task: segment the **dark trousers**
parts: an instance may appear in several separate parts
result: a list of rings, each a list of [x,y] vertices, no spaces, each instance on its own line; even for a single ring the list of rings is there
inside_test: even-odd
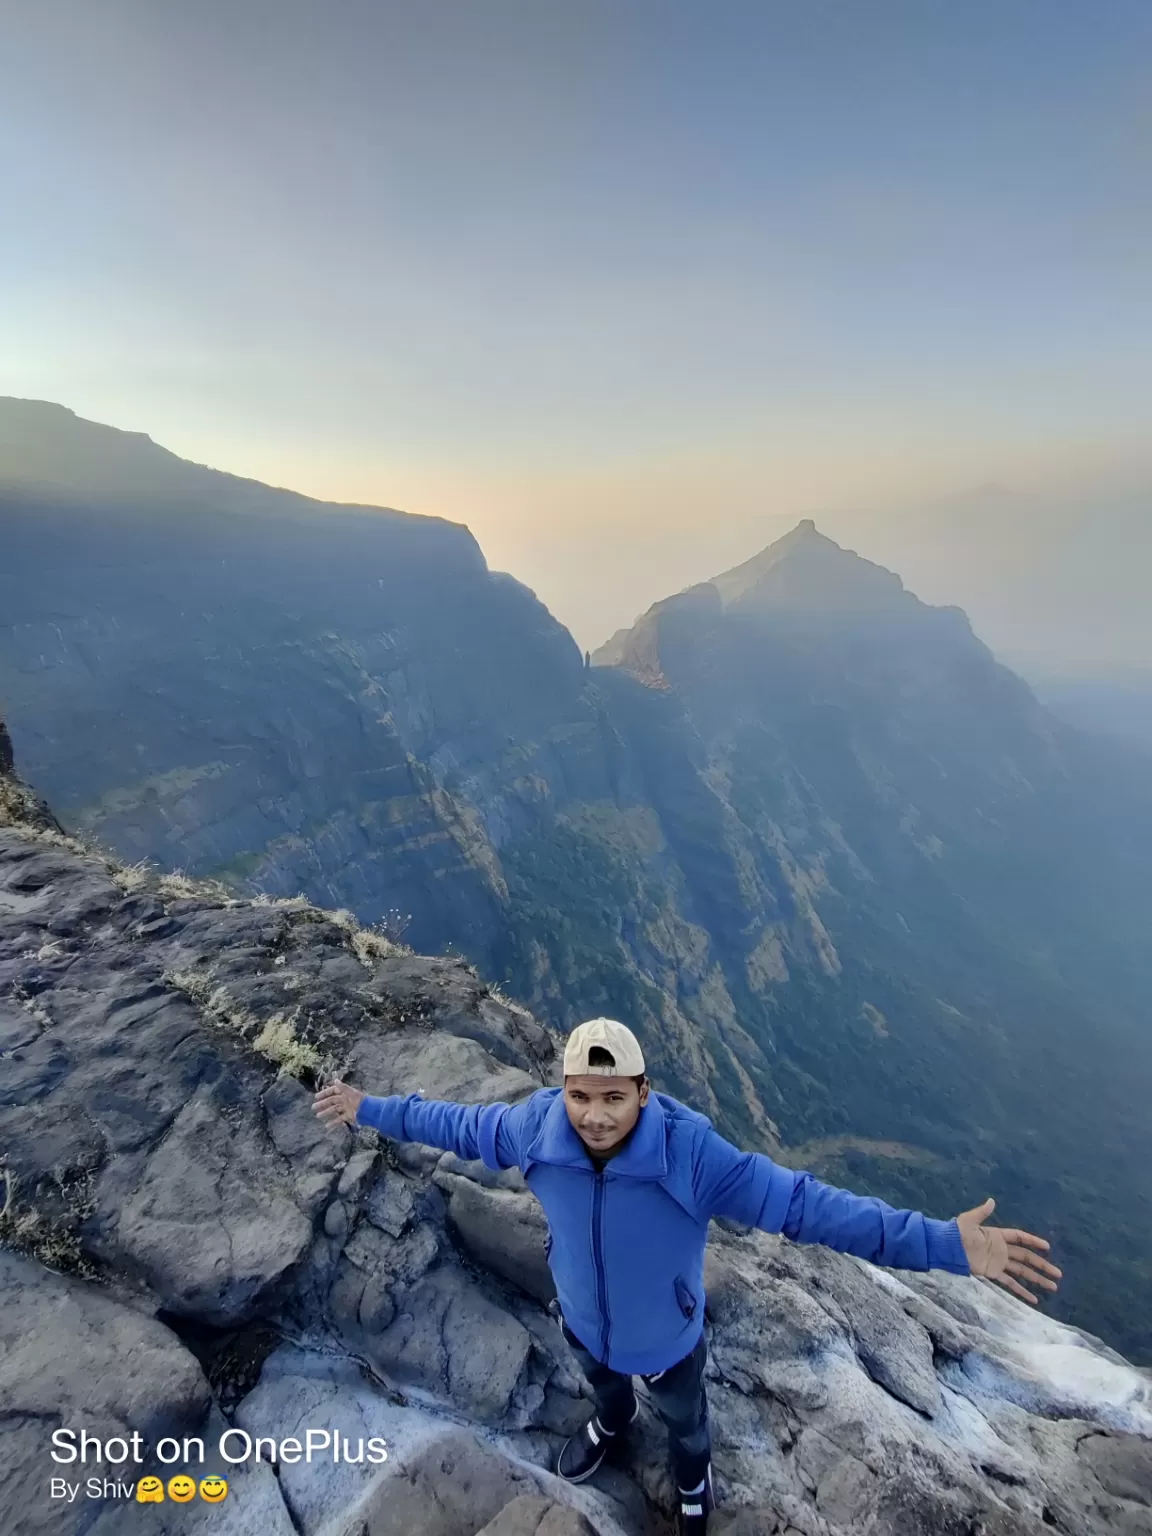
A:
[[[653,1404],[668,1432],[671,1467],[678,1489],[695,1491],[707,1473],[711,1452],[710,1429],[704,1379],[707,1346],[703,1334],[693,1352],[662,1372],[643,1377]],[[560,1318],[563,1333],[593,1391],[600,1426],[612,1434],[626,1430],[635,1411],[636,1397],[632,1377],[618,1372],[598,1362]]]

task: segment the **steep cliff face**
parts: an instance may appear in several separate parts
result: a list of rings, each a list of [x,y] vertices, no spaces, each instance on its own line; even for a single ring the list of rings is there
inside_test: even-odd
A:
[[[97,833],[125,855],[242,880],[277,894],[307,893],[374,916],[392,910],[412,915],[412,938],[433,949],[448,941],[482,955],[507,901],[493,846],[535,795],[521,762],[527,742],[549,773],[591,797],[607,792],[595,752],[596,719],[582,698],[585,677],[576,645],[525,587],[488,569],[472,535],[460,525],[376,509],[332,507],[184,463],[151,444],[34,402],[0,402],[11,410],[0,500],[5,559],[0,574],[0,690],[27,769],[68,823]],[[42,482],[53,445],[66,470]],[[82,497],[74,488],[87,463],[90,480]]]
[[[23,810],[35,797],[6,777],[0,816],[0,1499],[11,1536],[251,1536],[632,1536],[662,1531],[669,1493],[658,1426],[644,1403],[632,1460],[575,1490],[550,1475],[551,1456],[589,1407],[571,1357],[549,1316],[543,1216],[520,1180],[428,1149],[387,1144],[367,1132],[324,1133],[309,1109],[315,1074],[336,1067],[370,1088],[486,1102],[518,1099],[556,1077],[556,1038],[523,1010],[500,999],[464,961],[422,957],[304,902],[249,901],[112,862]],[[1152,1531],[1152,1386],[1113,1352],[975,1280],[895,1274],[760,1234],[715,1233],[706,1277],[720,1536],[899,1536],[914,1532],[1089,1536]],[[224,1505],[140,1505],[131,1497],[51,1499],[49,1477],[122,1481],[174,1472],[147,1453],[140,1466],[63,1468],[48,1461],[52,1431],[62,1427],[96,1436],[199,1437],[206,1452],[189,1470],[230,1480]],[[352,1451],[296,1459],[289,1442],[311,1431],[344,1437]],[[218,1449],[229,1428],[266,1442],[261,1459],[228,1462]],[[386,1440],[386,1463],[357,1458],[358,1442]]]
[[[1048,1231],[1071,1259],[1062,1314],[1151,1360],[1152,1197],[1138,1170],[1152,1162],[1152,1049],[1142,1013],[1152,987],[1151,794],[1137,759],[1106,758],[1050,717],[974,637],[962,613],[922,605],[894,577],[803,525],[744,565],[658,604],[584,669],[571,638],[517,581],[489,571],[466,528],[394,512],[329,507],[176,460],[155,445],[32,402],[0,402],[0,688],[23,762],[68,826],[100,834],[123,857],[220,877],[230,888],[345,907],[365,922],[412,914],[405,936],[420,951],[455,950],[557,1028],[599,1011],[626,1017],[640,1032],[663,1084],[708,1111],[731,1136],[904,1204],[954,1211],[993,1191],[1007,1219]]]

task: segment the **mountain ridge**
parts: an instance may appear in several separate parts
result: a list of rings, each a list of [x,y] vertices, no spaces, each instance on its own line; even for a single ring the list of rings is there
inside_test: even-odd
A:
[[[55,402],[0,396],[0,491],[41,499],[64,496],[97,502],[107,509],[143,502],[149,510],[206,502],[216,508],[253,516],[289,516],[327,511],[332,514],[364,514],[386,520],[408,520],[459,531],[482,557],[470,529],[450,519],[371,504],[329,501],[187,460],[156,443],[149,435],[94,422]]]

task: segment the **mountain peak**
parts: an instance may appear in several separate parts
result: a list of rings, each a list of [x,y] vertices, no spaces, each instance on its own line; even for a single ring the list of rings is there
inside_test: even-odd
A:
[[[775,542],[779,545],[790,540],[794,542],[813,536],[824,537],[818,533],[815,521],[812,517],[801,519],[793,530]]]
[[[821,533],[810,516],[743,563],[655,603],[627,629],[619,630],[593,657],[597,665],[622,667],[643,678],[676,676],[678,659],[699,654],[702,634],[723,625],[728,617],[791,632],[795,640],[811,639],[845,648],[844,655],[854,654],[861,643],[891,648],[908,662],[938,647],[987,653],[973,633],[965,613],[958,608],[928,605],[906,588],[899,576]]]
[[[830,610],[887,608],[911,600],[898,576],[846,549],[818,531],[814,519],[805,517],[789,532],[740,565],[711,578],[711,583],[720,593],[725,608],[767,605],[793,609]]]

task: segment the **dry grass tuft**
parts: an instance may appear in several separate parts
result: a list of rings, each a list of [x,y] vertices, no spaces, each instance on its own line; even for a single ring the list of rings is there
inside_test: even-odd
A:
[[[408,919],[401,919],[398,914],[390,913],[377,925],[362,926],[348,909],[339,909],[326,915],[349,934],[350,947],[364,966],[370,970],[379,959],[410,955],[414,950],[400,941],[400,936],[406,927]]]
[[[22,986],[18,983],[12,987],[10,994],[13,1000],[44,1028],[53,1027],[54,1021],[40,1002]]]
[[[159,895],[168,900],[191,899],[202,899],[234,906],[242,903],[223,882],[215,879],[189,877],[185,871],[178,870],[158,876],[156,883],[156,889]]]
[[[167,983],[182,992],[198,1005],[206,1004],[211,994],[211,970],[199,971],[192,969],[164,971],[162,979]]]
[[[3,1205],[0,1209],[0,1244],[30,1256],[57,1273],[80,1275],[92,1279],[100,1279],[99,1272],[85,1256],[77,1234],[65,1223],[53,1220],[34,1207],[19,1208],[17,1201],[18,1180],[11,1170],[0,1165],[0,1178],[4,1185]],[[94,1207],[88,1180],[81,1179],[85,1191],[79,1202],[75,1201],[75,1189],[60,1185],[61,1193],[71,1197],[70,1214],[76,1219],[88,1214]]]
[[[299,1009],[290,1014],[278,1013],[269,1016],[254,1043],[254,1048],[279,1065],[282,1073],[298,1078],[305,1071],[317,1074],[325,1064],[316,1048],[300,1040],[296,1034],[295,1027],[299,1017]]]
[[[214,986],[212,968],[202,970],[190,969],[164,972],[164,979],[183,993],[198,1006],[207,1022],[235,1033],[268,1059],[276,1063],[282,1073],[297,1077],[307,1073],[318,1074],[325,1066],[324,1060],[317,1048],[298,1038],[296,1029],[300,1016],[299,1007],[290,1014],[276,1012],[263,1019],[249,1010],[238,1007],[225,985]]]
[[[275,897],[262,892],[250,897],[251,904],[264,907],[274,907],[301,910],[317,910],[309,900],[301,894],[290,897]]]
[[[133,865],[126,865],[116,860],[106,857],[110,876],[117,885],[127,894],[135,894],[148,888],[152,882],[154,872],[153,867],[146,858]]]

